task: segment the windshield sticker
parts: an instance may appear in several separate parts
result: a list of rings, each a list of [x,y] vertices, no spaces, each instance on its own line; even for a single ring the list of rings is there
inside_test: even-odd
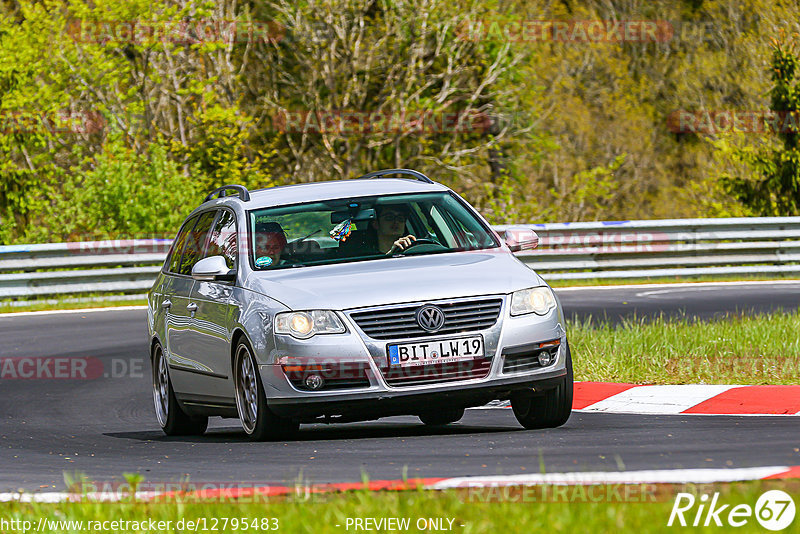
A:
[[[264,256],[257,258],[255,261],[255,265],[258,267],[266,267],[270,266],[273,262],[272,258],[268,256]]]
[[[350,236],[352,231],[357,229],[351,218],[346,220],[334,227],[329,233],[331,237],[335,240],[344,242]]]

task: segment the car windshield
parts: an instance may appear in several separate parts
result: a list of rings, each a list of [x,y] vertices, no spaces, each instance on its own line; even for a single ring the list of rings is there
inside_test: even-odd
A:
[[[401,255],[420,255],[492,248],[500,246],[492,232],[460,201],[451,192],[376,196],[334,200],[254,210],[250,212],[249,226],[252,260],[255,270],[262,270],[372,260]],[[402,249],[393,244],[400,238],[406,238]]]

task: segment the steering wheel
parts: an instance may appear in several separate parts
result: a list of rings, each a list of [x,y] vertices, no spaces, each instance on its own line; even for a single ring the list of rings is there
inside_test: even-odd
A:
[[[431,239],[421,238],[414,241],[407,247],[403,250],[398,252],[403,254],[407,252],[411,249],[419,245],[431,245],[443,248],[448,248],[443,245],[437,241]]]

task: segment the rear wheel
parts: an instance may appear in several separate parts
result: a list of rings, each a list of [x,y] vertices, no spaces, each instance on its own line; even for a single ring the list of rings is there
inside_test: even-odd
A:
[[[462,418],[465,412],[465,408],[457,408],[459,409],[441,410],[436,412],[432,412],[419,415],[420,420],[426,425],[431,426],[441,426],[458,421]]]
[[[298,429],[299,424],[289,419],[277,416],[269,409],[253,355],[249,343],[243,339],[237,347],[234,363],[234,372],[237,409],[242,426],[245,432],[251,440],[258,441],[283,439],[291,436]]]
[[[567,422],[571,413],[573,397],[573,374],[570,348],[566,345],[566,367],[567,373],[555,388],[541,393],[530,391],[518,392],[512,395],[511,403],[514,414],[520,424],[527,429],[538,429],[559,427]]]
[[[153,350],[152,368],[153,380],[153,397],[155,410],[158,421],[164,433],[171,436],[180,435],[202,435],[208,427],[208,417],[191,417],[182,410],[177,401],[170,381],[167,360],[160,344],[156,344]]]

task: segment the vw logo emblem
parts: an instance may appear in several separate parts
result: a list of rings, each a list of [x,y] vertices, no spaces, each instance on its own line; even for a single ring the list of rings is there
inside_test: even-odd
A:
[[[416,320],[420,327],[429,332],[436,332],[443,327],[445,320],[445,315],[441,309],[432,305],[426,305],[421,307],[416,311],[415,316]]]

